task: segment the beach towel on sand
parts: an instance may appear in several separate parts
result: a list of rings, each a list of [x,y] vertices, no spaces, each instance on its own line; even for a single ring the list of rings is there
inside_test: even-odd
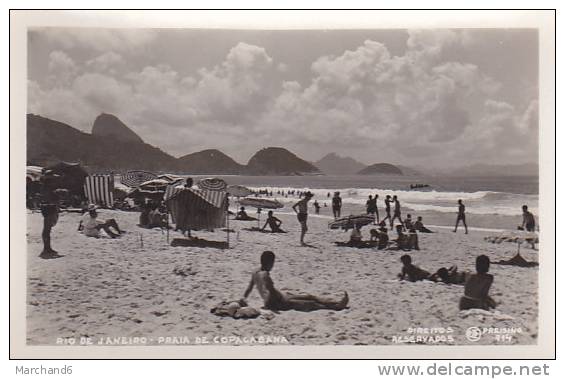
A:
[[[237,301],[223,301],[219,303],[211,309],[211,313],[221,317],[231,317],[235,319],[242,319],[257,318],[261,313],[256,309],[248,306],[244,300],[239,300]]]

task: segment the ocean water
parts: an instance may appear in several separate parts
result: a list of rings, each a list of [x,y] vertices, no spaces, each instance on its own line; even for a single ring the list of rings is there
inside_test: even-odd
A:
[[[462,198],[468,214],[485,215],[518,216],[522,213],[521,206],[525,204],[536,214],[538,210],[538,192],[539,188],[537,176],[504,177],[440,177],[408,176],[359,176],[219,176],[231,184],[245,185],[252,189],[266,189],[273,192],[273,197],[283,201],[295,201],[296,197],[282,197],[278,192],[293,190],[302,191],[308,190],[314,193],[316,199],[321,203],[326,202],[329,206],[330,199],[327,194],[339,191],[345,204],[363,206],[369,195],[379,194],[379,208],[384,207],[384,198],[386,194],[397,195],[403,208],[419,212],[453,213],[457,211],[457,200]],[[424,189],[410,189],[410,184],[427,184],[431,187]]]

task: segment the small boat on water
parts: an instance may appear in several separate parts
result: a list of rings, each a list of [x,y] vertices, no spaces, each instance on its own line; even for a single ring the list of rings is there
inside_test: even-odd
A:
[[[421,189],[427,190],[431,190],[431,186],[428,184],[410,184],[410,190],[423,190]]]

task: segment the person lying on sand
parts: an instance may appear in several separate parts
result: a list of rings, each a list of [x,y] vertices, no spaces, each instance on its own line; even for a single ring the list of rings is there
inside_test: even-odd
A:
[[[410,255],[404,254],[400,259],[403,264],[402,270],[398,277],[402,280],[406,279],[411,282],[422,281],[420,280],[430,279],[431,275],[430,273],[412,264],[412,259]]]
[[[101,220],[97,218],[98,214],[96,210],[96,206],[92,203],[88,208],[88,213],[84,215],[82,219],[79,223],[78,231],[83,231],[85,236],[99,238],[99,232],[102,228],[111,238],[119,237],[123,232],[119,227],[115,219]],[[117,233],[111,230],[112,227]]]
[[[490,260],[486,255],[481,255],[476,258],[476,269],[477,273],[470,275],[465,284],[464,296],[460,298],[459,309],[464,310],[476,308],[486,310],[496,307],[496,303],[488,294],[490,288],[493,282],[493,275],[489,274]]]
[[[441,268],[428,279],[437,282],[442,282],[448,284],[464,284],[471,275],[471,273],[466,271],[460,272],[456,271],[458,270],[456,264],[448,269],[444,267]]]
[[[273,211],[269,211],[268,213],[268,217],[264,225],[261,229],[263,232],[268,224],[270,228],[272,233],[286,233],[285,231],[280,228],[280,226],[282,223],[282,221],[273,215]]]
[[[245,210],[245,207],[241,207],[239,212],[237,213],[235,218],[236,220],[249,221],[257,221],[257,218],[252,217],[247,214]]]
[[[418,216],[416,222],[414,222],[414,229],[421,233],[434,233],[423,225],[423,220],[421,216]]]
[[[274,311],[294,310],[307,312],[322,309],[341,310],[346,308],[349,300],[347,292],[344,290],[344,296],[339,300],[325,298],[308,294],[298,295],[283,293],[276,289],[269,273],[273,268],[275,260],[275,254],[271,251],[264,251],[261,256],[261,265],[260,269],[253,273],[249,285],[245,291],[243,300],[246,300],[254,287],[256,286],[258,291],[264,302],[264,308]]]

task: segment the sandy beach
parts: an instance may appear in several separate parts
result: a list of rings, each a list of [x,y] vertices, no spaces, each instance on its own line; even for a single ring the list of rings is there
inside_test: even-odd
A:
[[[302,345],[384,345],[400,343],[455,344],[536,344],[538,328],[538,268],[491,265],[494,283],[490,293],[499,304],[495,312],[470,311],[460,312],[457,305],[464,287],[426,282],[411,283],[399,281],[396,276],[402,268],[398,258],[406,252],[337,247],[334,242],[348,240],[349,232],[327,230],[328,215],[310,215],[306,240],[313,248],[299,247],[299,224],[286,206],[278,215],[287,234],[269,234],[243,230],[255,226],[256,222],[231,221],[231,248],[226,250],[208,248],[172,247],[166,243],[166,234],[158,229],[147,230],[137,227],[139,213],[107,210],[100,210],[100,218],[115,218],[127,233],[118,239],[86,237],[77,231],[80,214],[61,212],[59,222],[52,232],[53,247],[65,257],[52,260],[40,260],[42,219],[41,213],[27,213],[27,344],[56,345],[58,338],[92,337],[93,341],[122,337],[145,337],[147,344],[195,343],[197,338],[206,337],[212,344],[248,344],[250,337],[270,336],[279,338],[278,343]],[[350,296],[349,308],[342,311],[321,310],[307,313],[294,311],[275,313],[263,310],[257,319],[243,320],[217,317],[209,312],[219,301],[240,299],[253,271],[258,268],[260,253],[271,249],[278,256],[272,275],[276,287],[284,291],[339,295],[346,289]],[[491,244],[483,240],[494,232],[470,230],[470,234],[452,233],[448,228],[433,228],[437,233],[419,235],[421,250],[410,252],[416,265],[433,272],[443,266],[457,265],[460,270],[474,270],[475,256],[486,254],[494,261],[513,257],[518,247],[513,243]],[[496,333],[484,335],[480,341],[471,341],[464,335],[469,327],[492,328],[512,331],[510,340],[499,340]],[[227,233],[217,230],[213,232],[195,232],[197,237],[218,241],[225,240]],[[538,261],[538,252],[523,246],[522,255],[529,260]],[[258,309],[263,305],[255,290],[249,298],[250,305]],[[171,231],[169,237],[181,237],[180,233]],[[368,227],[364,227],[363,236],[368,239]]]

